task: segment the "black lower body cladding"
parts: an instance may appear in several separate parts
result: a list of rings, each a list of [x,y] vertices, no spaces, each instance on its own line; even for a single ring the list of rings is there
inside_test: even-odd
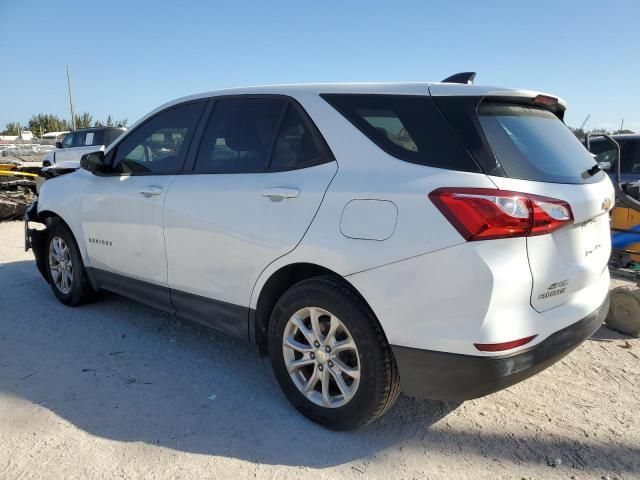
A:
[[[400,346],[391,346],[399,369],[403,393],[412,396],[440,400],[466,400],[485,396],[524,380],[552,365],[570,352],[593,334],[603,323],[609,308],[609,296],[594,312],[579,321],[553,334],[536,346],[510,355],[494,357],[485,357],[424,350]]]

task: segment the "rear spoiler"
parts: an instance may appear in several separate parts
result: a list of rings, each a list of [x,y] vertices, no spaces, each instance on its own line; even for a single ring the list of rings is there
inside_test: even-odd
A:
[[[457,73],[452,75],[441,81],[441,83],[448,83],[469,84],[473,84],[474,80],[476,76],[476,72],[463,72]]]
[[[432,97],[464,97],[475,98],[477,106],[484,101],[511,103],[527,106],[533,106],[546,109],[556,115],[559,119],[563,120],[567,104],[562,98],[536,91],[521,89],[507,89],[490,86],[467,84],[446,81],[439,83],[433,83],[429,85],[429,92]],[[463,74],[457,74],[445,80],[450,79]]]

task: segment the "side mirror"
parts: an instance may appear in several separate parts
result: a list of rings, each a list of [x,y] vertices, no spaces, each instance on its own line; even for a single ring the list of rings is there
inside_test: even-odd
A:
[[[94,152],[82,155],[80,162],[80,167],[93,173],[103,173],[107,171],[107,166],[105,162],[105,157],[103,150]]]
[[[62,142],[58,141],[56,142],[55,143],[55,147],[59,149],[63,148]]]

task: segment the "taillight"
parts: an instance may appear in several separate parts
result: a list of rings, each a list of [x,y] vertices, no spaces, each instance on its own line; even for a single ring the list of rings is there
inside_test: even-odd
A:
[[[546,197],[510,191],[480,188],[441,188],[430,193],[429,197],[435,205],[466,240],[471,241],[540,235],[552,232],[571,222],[573,218],[571,208],[567,202]]]

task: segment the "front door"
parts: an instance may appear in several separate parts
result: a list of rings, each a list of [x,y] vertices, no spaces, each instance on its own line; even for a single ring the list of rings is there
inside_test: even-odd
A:
[[[173,303],[181,316],[201,321],[227,333],[247,338],[247,311],[252,289],[259,275],[272,261],[294,249],[304,235],[320,205],[324,194],[337,170],[337,165],[313,125],[299,106],[278,97],[260,98],[235,98],[216,101],[204,132],[192,172],[176,178],[169,191],[165,205],[165,236]]]
[[[163,307],[170,305],[167,281],[167,267],[163,231],[163,207],[168,189],[181,169],[195,129],[204,106],[203,102],[179,105],[159,113],[144,122],[107,153],[106,159],[111,159],[111,171],[106,175],[94,175],[91,180],[93,184],[84,198],[82,209],[82,220],[90,266],[94,269],[98,283],[104,288],[130,294],[124,290],[141,290],[133,293],[145,296],[148,302]]]
[[[69,160],[70,153],[69,152],[73,147],[74,143],[74,139],[75,133],[71,132],[66,134],[62,141],[62,148],[56,149],[54,153],[55,155],[55,162],[60,163]]]

